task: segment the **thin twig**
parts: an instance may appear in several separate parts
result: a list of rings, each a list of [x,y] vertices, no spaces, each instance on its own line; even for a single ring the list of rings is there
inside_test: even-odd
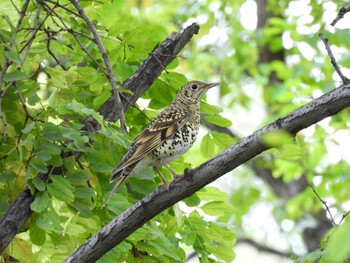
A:
[[[237,241],[237,243],[245,243],[257,249],[258,251],[263,252],[264,252],[276,255],[283,257],[289,258],[290,257],[292,253],[284,252],[277,250],[273,248],[268,247],[264,245],[260,244],[254,240],[247,238],[238,238]]]
[[[112,89],[112,93],[115,94],[116,103],[117,105],[117,109],[119,113],[119,117],[121,130],[126,133],[126,127],[123,107],[117,87],[117,79],[115,75],[107,53],[103,45],[100,37],[96,29],[94,24],[91,21],[86,15],[81,6],[78,0],[71,0],[71,3],[74,5],[78,12],[90,29],[94,37],[95,42],[99,49],[101,53],[108,72],[108,76]]]
[[[81,19],[81,16],[77,13],[69,9],[63,5],[62,5],[57,1],[53,1],[47,0],[45,1],[53,4],[60,8],[64,9],[67,12],[72,14],[73,15],[75,16],[73,17],[80,17]],[[68,5],[67,3],[66,5]]]
[[[88,51],[78,37],[77,38],[78,33],[77,33],[68,27],[68,26],[57,12],[53,11],[52,12],[58,20],[59,19],[61,23],[65,28],[67,32],[71,33],[74,38],[80,47],[88,56],[96,65],[104,75],[108,76],[108,74],[101,64],[97,61],[93,55]],[[93,41],[93,38],[88,37],[89,40]],[[83,35],[85,38],[86,36],[81,33],[80,32],[79,35]],[[47,5],[44,5],[48,8],[51,8]]]
[[[327,202],[322,199],[317,192],[314,187],[310,182],[309,185],[313,191],[316,196],[323,205],[324,206],[326,210],[329,215],[330,219],[330,223],[331,222],[333,226],[336,226],[335,220],[334,219],[327,204]]]
[[[62,64],[61,63],[54,53],[52,51],[50,47],[51,40],[54,39],[55,39],[54,36],[56,33],[57,32],[53,33],[49,32],[50,31],[45,31],[45,32],[47,35],[47,41],[46,45],[47,49],[48,52],[58,65],[65,71],[67,71],[66,67]]]
[[[26,1],[23,6],[20,12],[19,13],[19,17],[16,27],[16,31],[17,33],[19,29],[22,24],[24,17],[26,14],[29,4],[30,0],[26,0]],[[17,8],[16,9],[17,11]]]
[[[94,41],[94,39],[88,35],[82,32],[71,29],[73,28],[68,28],[68,27],[66,28],[60,28],[57,30],[53,30],[49,28],[38,28],[38,31],[42,31],[46,33],[50,33],[50,36],[56,35],[60,33],[61,32],[68,32],[73,34],[80,35],[92,41]],[[27,30],[32,31],[33,29],[34,28],[30,28],[26,27],[28,28],[23,28],[20,30]],[[54,10],[52,13],[56,15],[57,14]],[[46,4],[45,7],[48,7]]]
[[[346,13],[350,12],[350,5],[346,8],[342,7],[338,13],[336,17],[332,22],[331,25],[334,26],[335,26],[336,23],[343,18]]]
[[[17,12],[18,13],[20,14],[20,11],[14,3],[13,0],[10,0],[11,3]]]
[[[41,1],[37,1],[38,4],[36,12],[34,21],[33,22],[33,30],[30,38],[26,43],[21,49],[19,52],[20,53],[24,52],[23,53],[22,58],[22,63],[26,58],[28,54],[32,43],[35,37],[37,32],[38,32],[38,28],[40,28],[43,24],[45,21],[47,17],[41,22],[40,26],[38,26],[41,11],[42,7]]]
[[[18,86],[17,83],[18,82],[13,82],[13,84],[17,90],[17,93],[19,97],[21,103],[25,113],[26,113],[26,117],[27,117],[32,120],[34,120],[34,117],[32,117],[28,110],[26,103],[21,91],[20,91]]]
[[[319,36],[322,40],[324,44],[327,51],[329,58],[330,56],[331,62],[332,64],[338,74],[342,80],[344,84],[348,83],[350,80],[344,76],[340,69],[338,64],[337,63],[331,50],[328,43],[328,38],[325,38],[323,34],[321,33],[320,32]]]
[[[339,223],[337,224],[339,225],[343,222],[346,217],[350,214],[350,211],[346,212],[348,213],[343,214],[343,215]]]
[[[20,15],[18,21],[16,25],[16,31],[17,33],[19,29],[22,24],[24,17],[28,8],[29,2],[31,1],[27,0],[26,0],[20,12],[19,13]],[[2,65],[3,65],[0,75],[0,89],[1,89],[3,82],[3,78],[6,73],[8,68],[13,62],[9,60],[7,56],[4,56],[4,61]],[[12,41],[10,44],[11,48],[13,45]],[[5,49],[6,51],[6,47],[4,44]],[[5,43],[5,40],[2,41]]]

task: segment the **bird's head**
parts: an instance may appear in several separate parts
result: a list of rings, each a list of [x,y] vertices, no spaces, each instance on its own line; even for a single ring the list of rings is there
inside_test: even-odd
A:
[[[220,84],[218,83],[206,83],[198,81],[190,81],[183,86],[178,93],[176,99],[178,99],[185,103],[190,104],[198,103],[203,94],[209,89],[218,85]]]

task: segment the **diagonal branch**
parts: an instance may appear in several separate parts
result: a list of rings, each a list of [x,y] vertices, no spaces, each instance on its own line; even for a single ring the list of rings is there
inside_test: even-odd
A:
[[[159,59],[162,63],[162,65],[151,55],[145,60],[137,71],[127,80],[123,84],[123,88],[127,89],[133,92],[133,95],[129,95],[126,99],[121,98],[125,110],[133,103],[151,86],[155,79],[157,79],[163,70],[163,65],[166,66],[172,61],[191,39],[193,35],[198,33],[200,27],[196,24],[192,24],[182,32],[175,32],[173,33],[153,50],[153,54],[161,54],[166,53],[170,56],[160,56]],[[15,236],[32,213],[30,209],[30,204],[34,201],[34,197],[26,187],[19,195],[0,219],[0,254],[4,250]],[[116,104],[115,93],[112,93],[112,96],[103,104],[99,110],[100,114],[108,121],[114,121],[118,119],[119,115]],[[91,117],[86,120],[96,131],[100,127],[96,120]],[[48,174],[40,174],[41,177],[48,177]],[[51,171],[53,169],[47,169]]]
[[[331,25],[334,26],[335,26],[335,25],[339,20],[343,19],[345,14],[349,12],[350,12],[350,4],[347,8],[343,7],[340,9],[335,19],[332,21]]]
[[[260,129],[231,146],[213,158],[194,169],[189,171],[185,171],[185,176],[182,176],[172,182],[170,187],[166,186],[156,190],[142,199],[118,216],[82,245],[68,258],[63,262],[94,262],[111,249],[116,246],[137,229],[162,211],[183,199],[189,196],[206,185],[210,183],[271,147],[262,144],[261,140],[263,136],[272,131],[281,130],[285,130],[293,135],[325,118],[333,115],[350,106],[350,83],[348,83],[295,110],[289,114]]]
[[[322,40],[324,44],[327,51],[329,58],[330,56],[331,62],[332,64],[338,75],[339,75],[343,82],[345,84],[350,81],[347,77],[344,76],[332,52],[330,46],[329,48],[328,39],[327,37],[326,39],[322,33],[320,33],[319,36]]]
[[[102,57],[107,68],[109,81],[111,85],[112,89],[112,94],[115,94],[115,101],[117,105],[117,110],[119,114],[120,124],[121,129],[126,133],[126,127],[123,106],[120,97],[119,92],[117,89],[117,79],[105,48],[104,47],[95,26],[88,17],[87,17],[78,0],[71,0],[71,3],[74,5],[78,12],[90,29],[94,37],[94,41],[98,47],[102,55]]]

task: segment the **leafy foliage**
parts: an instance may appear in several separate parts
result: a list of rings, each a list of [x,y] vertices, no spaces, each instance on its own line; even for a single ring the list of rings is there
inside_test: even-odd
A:
[[[306,12],[294,13],[292,6],[296,1],[268,1],[267,9],[273,14],[262,28],[250,31],[244,23],[244,10],[253,1],[178,1],[175,9],[173,1],[120,1],[80,2],[87,16],[95,23],[119,83],[123,82],[132,75],[157,44],[165,39],[170,32],[195,20],[201,24],[200,34],[166,70],[142,97],[142,113],[134,107],[126,112],[129,135],[122,134],[118,123],[106,123],[96,110],[110,97],[111,90],[102,55],[93,41],[90,29],[77,13],[68,0],[57,1],[19,1],[1,1],[0,34],[1,38],[0,59],[1,70],[0,81],[0,195],[6,197],[0,200],[0,214],[4,214],[11,203],[27,185],[36,200],[29,206],[34,214],[2,255],[5,260],[10,256],[24,262],[61,262],[77,247],[109,221],[156,188],[160,181],[149,168],[130,178],[113,196],[106,209],[101,209],[102,202],[113,186],[108,183],[110,171],[121,159],[131,141],[159,111],[172,101],[178,88],[189,79],[220,80],[220,90],[209,94],[200,104],[206,122],[216,125],[217,129],[206,132],[190,152],[170,165],[176,171],[181,172],[186,168],[192,168],[222,151],[237,140],[224,131],[232,126],[237,135],[246,135],[254,129],[275,119],[337,86],[338,79],[334,80],[332,67],[319,40],[315,35],[318,31],[326,32],[333,46],[338,48],[341,67],[349,67],[348,32],[338,30],[330,34],[328,17],[323,16],[327,7],[337,11],[346,1],[310,1],[299,9]],[[154,218],[101,258],[99,262],[150,262],[184,262],[188,253],[195,252],[201,262],[232,262],[237,254],[233,248],[238,236],[249,237],[261,243],[248,219],[261,204],[271,208],[270,214],[288,244],[288,253],[295,254],[295,262],[339,262],[349,257],[349,221],[347,215],[349,195],[349,160],[344,153],[344,142],[349,135],[347,122],[349,111],[345,111],[312,127],[293,138],[281,131],[264,137],[264,143],[276,147],[258,159],[224,178],[225,183],[205,188]],[[325,234],[323,243],[308,250],[291,241],[296,235],[304,237],[307,246],[305,226],[316,220],[316,233],[322,206],[321,198],[326,200],[336,221],[343,223]],[[259,51],[263,46],[273,53],[283,52],[283,60],[262,61]],[[92,115],[102,127],[96,134],[84,130],[84,120]],[[255,180],[260,171],[271,171],[270,179]],[[284,229],[285,221],[293,222],[290,230]],[[296,185],[296,190],[282,191],[292,184]],[[303,179],[313,185],[312,189],[303,184]],[[267,246],[279,246],[267,239]],[[246,111],[250,113],[241,118],[237,115]],[[49,180],[39,179],[45,174],[49,175]],[[120,88],[121,93],[131,93]],[[161,171],[170,179],[166,170]]]

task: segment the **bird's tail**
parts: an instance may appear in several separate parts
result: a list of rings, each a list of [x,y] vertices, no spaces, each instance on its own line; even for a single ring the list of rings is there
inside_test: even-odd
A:
[[[101,208],[103,208],[112,196],[114,193],[119,187],[126,179],[129,176],[125,175],[127,176],[120,177],[106,199],[105,200]]]
[[[114,180],[118,179],[118,180],[113,188],[104,202],[101,208],[103,208],[114,193],[127,178],[130,174],[134,168],[136,164],[133,164],[133,165],[126,167],[122,169],[118,168],[118,167],[113,170],[110,178],[110,182],[114,181]]]

